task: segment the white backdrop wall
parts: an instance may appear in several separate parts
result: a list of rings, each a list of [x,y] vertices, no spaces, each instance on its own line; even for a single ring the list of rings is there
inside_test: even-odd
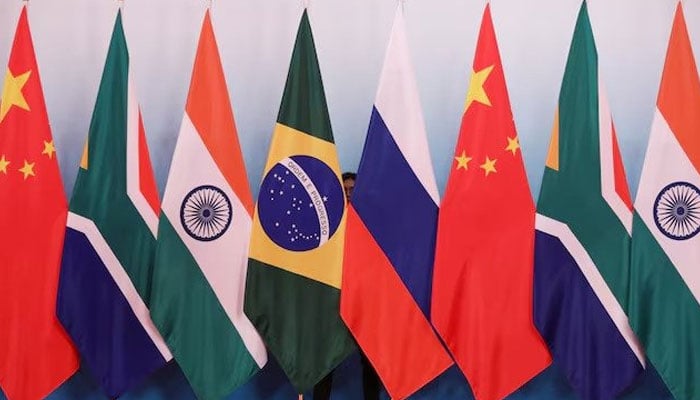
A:
[[[252,189],[256,193],[281,97],[297,25],[302,9],[302,0],[213,0],[212,15]],[[90,119],[117,8],[116,0],[30,0],[29,15],[47,105],[67,193],[71,193]],[[556,101],[580,0],[493,0],[491,6],[515,119],[534,197],[538,194]],[[632,192],[636,193],[676,0],[588,0],[589,10],[618,136]],[[358,164],[397,0],[310,0],[309,11],[342,169],[355,170]],[[162,194],[187,94],[195,49],[206,0],[124,0],[124,24],[157,181]],[[405,2],[410,42],[438,184],[443,191],[458,131],[484,0],[409,0]],[[0,64],[4,70],[22,1],[0,0]],[[685,0],[686,17],[697,60],[700,49],[700,0]]]

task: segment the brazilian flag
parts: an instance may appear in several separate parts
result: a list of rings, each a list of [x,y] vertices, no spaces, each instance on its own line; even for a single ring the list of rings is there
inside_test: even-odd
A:
[[[294,386],[301,392],[309,389],[340,363],[354,349],[354,344],[339,314],[339,308],[345,232],[345,201],[336,149],[331,128],[322,81],[308,15],[305,9],[301,19],[286,83],[254,214],[245,298],[245,312],[261,334],[270,352],[274,355]]]

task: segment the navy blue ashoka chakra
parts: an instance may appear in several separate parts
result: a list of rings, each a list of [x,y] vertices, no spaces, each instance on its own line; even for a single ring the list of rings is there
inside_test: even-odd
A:
[[[694,185],[690,183],[680,181],[669,184],[660,191],[655,201],[653,210],[654,220],[659,230],[666,236],[674,240],[686,240],[691,238],[700,232],[700,190]]]
[[[212,241],[222,236],[228,228],[232,219],[232,206],[230,201],[226,194],[219,188],[211,185],[202,185],[191,190],[185,197],[182,203],[180,213],[180,217],[182,225],[185,231],[193,238],[200,241]]]

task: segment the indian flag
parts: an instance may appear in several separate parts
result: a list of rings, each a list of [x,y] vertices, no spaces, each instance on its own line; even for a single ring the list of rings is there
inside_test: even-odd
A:
[[[700,399],[700,304],[700,133],[700,83],[684,19],[682,5],[678,2],[670,38],[646,155],[636,201],[633,225],[631,285],[629,304],[630,323],[645,347],[648,356],[676,399]]]
[[[253,207],[252,199],[210,17],[207,11],[203,22],[185,111],[171,166],[160,217],[151,304],[152,317],[198,397],[202,399],[220,399],[244,383],[267,362],[265,346],[252,324],[243,313],[243,299]]]

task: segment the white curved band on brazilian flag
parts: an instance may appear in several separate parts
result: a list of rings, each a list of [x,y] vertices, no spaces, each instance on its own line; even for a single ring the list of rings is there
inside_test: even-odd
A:
[[[162,210],[200,268],[222,307],[258,366],[263,367],[267,360],[267,353],[261,338],[252,324],[243,312],[243,306],[252,219],[230,186],[213,159],[188,115],[185,112],[173,158],[162,206]],[[181,205],[183,200],[192,189],[202,185],[212,185],[221,190],[231,201],[232,215],[230,225],[226,231],[215,240],[209,241],[196,240],[187,233],[180,222]]]
[[[613,138],[613,123],[606,92],[601,80],[599,71],[598,89],[599,95],[599,148],[601,164],[601,192],[604,199],[621,222],[627,231],[631,236],[632,224],[632,212],[627,206],[618,193],[615,186],[615,174]]]
[[[656,226],[654,215],[654,205],[657,197],[664,187],[675,182],[684,181],[700,187],[700,174],[690,161],[658,107],[655,113],[635,204],[635,209],[655,239],[672,262],[698,303],[700,303],[700,269],[697,262],[700,258],[700,234],[686,240],[674,240],[664,235]]]
[[[139,133],[139,127],[140,109],[136,97],[135,88],[133,82],[131,69],[130,67],[128,73],[127,118],[126,147],[127,169],[126,174],[127,194],[155,238],[157,236],[158,224],[158,217],[146,199],[141,190],[140,183],[140,170]]]
[[[628,319],[621,306],[608,286],[588,253],[567,225],[561,222],[537,213],[536,218],[536,229],[547,234],[557,237],[570,254],[585,277],[590,286],[622,336],[639,361],[641,365],[645,366],[645,360],[641,346],[631,329]]]
[[[398,8],[394,24],[399,25],[392,28],[392,34],[385,58],[378,91],[375,102],[375,106],[400,150],[420,182],[435,203],[439,205],[440,201],[431,161],[425,128],[419,97],[405,32],[404,20],[402,10]]]
[[[168,361],[172,359],[172,355],[166,344],[154,325],[150,317],[150,312],[137,291],[128,275],[92,220],[86,218],[69,211],[67,221],[67,226],[78,231],[83,233],[87,238],[99,257],[106,267],[110,275],[119,289],[123,294],[134,314],[164,359]]]

